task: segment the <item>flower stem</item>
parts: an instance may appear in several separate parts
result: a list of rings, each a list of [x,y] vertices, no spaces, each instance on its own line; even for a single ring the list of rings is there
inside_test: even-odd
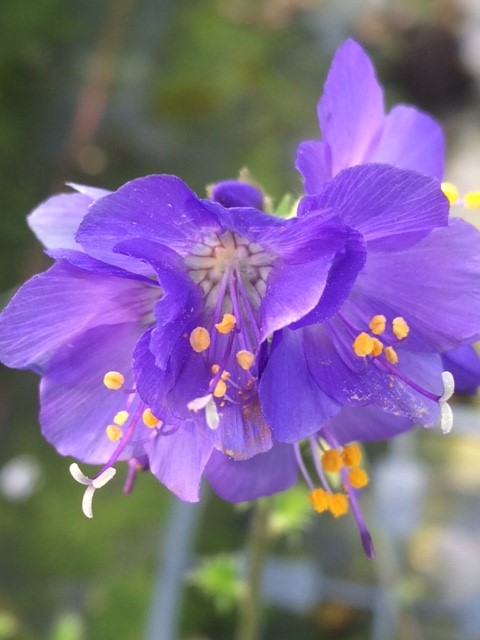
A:
[[[270,510],[270,502],[264,499],[257,502],[254,508],[250,523],[249,535],[247,545],[247,570],[245,583],[239,603],[238,618],[236,634],[236,640],[259,640],[260,635],[262,606],[261,585],[263,570],[271,538],[269,530]]]

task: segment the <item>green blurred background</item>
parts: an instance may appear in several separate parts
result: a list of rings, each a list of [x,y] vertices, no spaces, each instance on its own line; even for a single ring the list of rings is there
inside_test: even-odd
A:
[[[476,52],[480,20],[475,2],[375,2],[298,0],[0,0],[0,287],[5,302],[17,284],[49,264],[25,224],[25,216],[36,204],[71,181],[114,189],[130,178],[151,173],[177,173],[202,196],[208,183],[236,175],[244,166],[276,201],[286,192],[301,194],[301,183],[292,165],[298,141],[318,136],[315,107],[332,54],[345,37],[353,35],[368,48],[376,62],[390,102],[412,101],[435,113],[444,122],[451,147],[449,174],[466,190],[480,187]],[[368,457],[377,483],[363,500],[378,543],[379,559],[371,563],[362,556],[352,521],[332,522],[316,517],[310,522],[299,504],[307,494],[295,493],[278,506],[278,517],[292,518],[287,535],[277,538],[268,586],[265,639],[480,639],[480,480],[478,420],[473,401],[458,403],[459,430],[447,440],[434,432],[401,438],[392,448],[373,446]],[[68,475],[68,464],[40,436],[37,421],[37,378],[31,373],[0,370],[0,640],[160,640],[171,640],[154,628],[154,590],[168,589],[162,547],[168,539],[174,501],[150,476],[141,477],[133,494],[124,498],[119,481],[96,497],[94,521],[86,521],[80,510],[81,492]],[[179,606],[178,637],[184,640],[228,640],[233,637],[235,588],[230,573],[232,557],[221,556],[210,583],[207,572],[188,579]],[[191,519],[193,546],[176,549],[191,568],[205,555],[242,553],[248,512],[214,500],[205,492],[205,506]],[[288,601],[294,584],[299,602]]]

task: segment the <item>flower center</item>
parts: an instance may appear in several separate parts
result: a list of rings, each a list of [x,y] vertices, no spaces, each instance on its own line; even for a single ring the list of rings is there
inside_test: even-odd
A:
[[[184,262],[188,269],[190,276],[203,290],[207,308],[214,308],[221,290],[221,285],[227,275],[234,273],[242,282],[251,305],[257,309],[265,292],[268,275],[274,262],[275,256],[264,249],[261,245],[251,242],[235,233],[227,231],[222,234],[211,234],[205,237],[191,248],[189,255],[184,258]]]

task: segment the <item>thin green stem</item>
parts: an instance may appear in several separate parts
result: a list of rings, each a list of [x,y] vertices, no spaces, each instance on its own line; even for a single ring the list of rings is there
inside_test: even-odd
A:
[[[251,518],[249,534],[247,545],[247,569],[246,578],[239,603],[236,640],[259,640],[262,618],[262,603],[261,584],[264,566],[271,538],[269,530],[270,510],[270,504],[268,500],[261,500],[255,506]]]

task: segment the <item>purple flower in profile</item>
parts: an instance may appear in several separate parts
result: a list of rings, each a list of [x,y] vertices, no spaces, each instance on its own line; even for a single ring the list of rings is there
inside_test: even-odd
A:
[[[332,62],[317,110],[322,139],[302,142],[297,149],[296,166],[303,177],[305,191],[308,195],[318,193],[326,182],[343,169],[367,163],[378,162],[414,171],[442,180],[444,176],[445,143],[442,128],[434,118],[412,106],[398,104],[386,115],[382,88],[378,81],[371,61],[359,44],[349,38],[338,50]],[[456,390],[465,393],[473,393],[480,384],[480,360],[473,347],[462,344],[459,348],[441,355],[444,366],[455,374]]]
[[[242,207],[229,207],[228,184],[214,191],[216,201],[199,199],[178,177],[152,176],[132,181],[112,194],[81,188],[82,193],[50,199],[30,216],[30,223],[56,262],[48,271],[33,278],[20,289],[0,317],[0,357],[7,366],[32,369],[41,375],[40,395],[42,432],[60,453],[103,468],[92,480],[72,464],[72,475],[86,487],[83,509],[90,517],[93,492],[113,477],[116,460],[130,460],[131,472],[127,484],[131,485],[136,464],[148,469],[175,494],[186,501],[198,501],[200,480],[208,462],[207,476],[215,487],[224,484],[232,460],[255,460],[243,466],[242,500],[279,491],[295,482],[296,468],[289,445],[274,444],[274,435],[262,412],[257,386],[268,356],[269,336],[312,312],[326,318],[332,315],[347,295],[364,260],[364,244],[359,234],[333,219],[318,215],[283,221],[247,205],[261,202],[260,191],[247,185],[233,186]],[[266,475],[261,483],[252,471],[260,463]]]

